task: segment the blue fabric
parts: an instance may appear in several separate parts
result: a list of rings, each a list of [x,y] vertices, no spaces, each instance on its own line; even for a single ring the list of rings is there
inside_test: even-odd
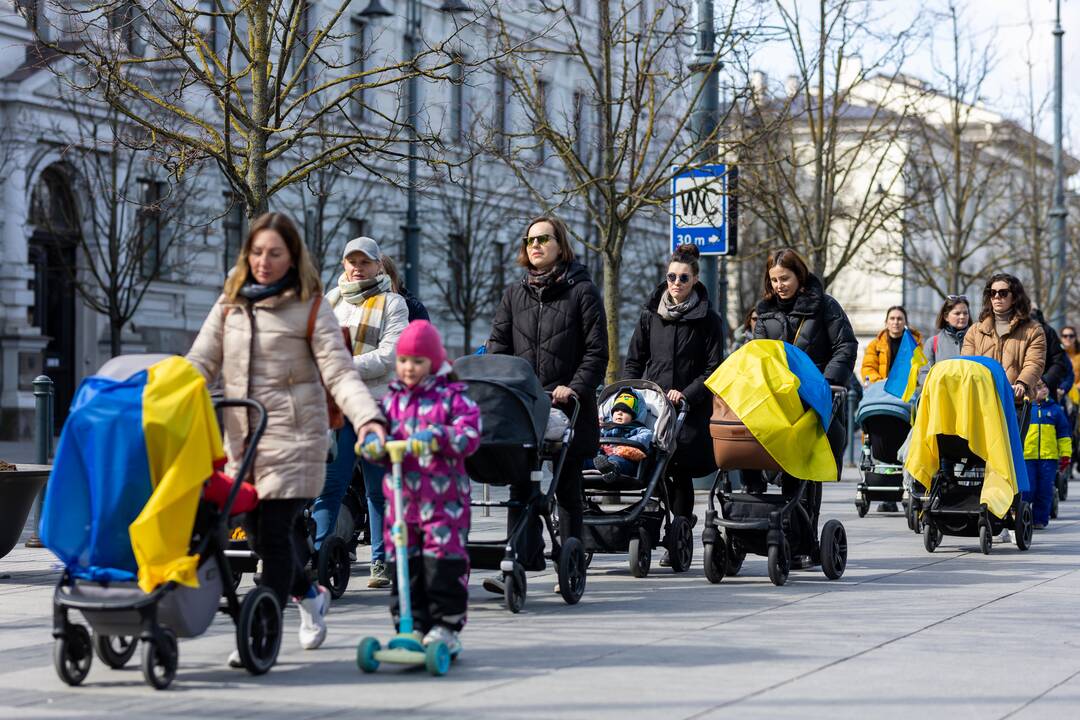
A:
[[[83,381],[72,404],[71,412],[63,427],[42,510],[40,533],[43,542],[76,577],[100,581],[111,580],[134,581],[138,570],[129,535],[129,526],[138,516],[152,493],[151,475],[142,426],[143,389],[147,381],[147,373],[143,371],[122,382],[107,378],[94,376]]]
[[[386,555],[383,527],[386,501],[383,489],[384,468],[361,458],[361,468],[365,482],[369,516],[369,525],[371,540],[371,561],[385,561]]]
[[[321,495],[314,500],[312,507],[312,516],[316,524],[315,548],[319,549],[326,537],[333,533],[342,502],[351,481],[357,458],[355,451],[357,438],[354,428],[347,422],[337,433],[337,454],[335,460],[327,466],[324,486]]]
[[[791,344],[784,343],[788,368],[800,381],[798,392],[801,399],[818,414],[823,428],[827,430],[830,426],[832,415],[832,395],[830,386],[818,368],[805,352]]]
[[[653,437],[653,432],[649,429],[640,423],[636,422],[624,425],[606,425],[600,429],[600,436],[606,438],[618,438],[633,442],[639,443],[647,447],[651,445]]]
[[[1031,486],[1031,491],[1022,496],[1032,502],[1033,518],[1033,523],[1044,525],[1049,523],[1058,464],[1056,460],[1029,460],[1025,463]]]
[[[928,363],[921,347],[914,337],[909,329],[905,329],[897,350],[896,356],[893,360],[886,379],[884,388],[886,392],[909,402],[918,384],[918,375],[921,368]]]
[[[969,356],[965,355],[960,358],[978,363],[988,368],[991,372],[1009,431],[1010,450],[1016,474],[1017,488],[1021,493],[1028,492],[1030,488],[1024,456],[1024,448],[1019,429],[1015,403],[1015,395],[1002,366],[995,359],[979,356]]]

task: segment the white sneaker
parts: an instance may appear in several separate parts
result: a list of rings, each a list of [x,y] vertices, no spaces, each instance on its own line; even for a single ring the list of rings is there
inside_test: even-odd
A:
[[[228,658],[227,663],[230,668],[243,668],[243,665],[241,661],[240,654],[238,650],[234,649],[230,654]]]
[[[1011,537],[1010,533],[1008,529],[1003,529],[999,536],[999,541],[1003,543],[1011,543]]]
[[[462,651],[462,645],[458,633],[451,630],[445,626],[441,625],[435,625],[423,638],[422,645],[427,646],[434,642],[443,642],[447,647],[452,657],[456,657]]]
[[[330,595],[328,590],[321,585],[317,586],[318,594],[312,598],[304,598],[299,600],[298,605],[301,621],[300,627],[298,632],[300,645],[303,649],[310,650],[318,648],[325,640],[327,629],[325,618],[330,606]]]

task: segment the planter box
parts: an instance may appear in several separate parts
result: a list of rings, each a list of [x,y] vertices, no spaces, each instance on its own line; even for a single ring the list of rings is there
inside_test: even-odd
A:
[[[51,466],[43,465],[19,464],[16,471],[0,471],[0,558],[6,556],[19,541],[35,498],[48,477]]]

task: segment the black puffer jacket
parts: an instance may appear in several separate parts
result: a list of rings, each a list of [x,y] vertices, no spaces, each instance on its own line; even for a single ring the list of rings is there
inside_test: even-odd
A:
[[[1071,387],[1074,382],[1072,363],[1065,350],[1056,331],[1046,322],[1043,314],[1040,309],[1034,309],[1031,314],[1041,325],[1046,338],[1046,353],[1044,366],[1043,381],[1048,387],[1052,398],[1056,398],[1058,389]]]
[[[602,384],[608,359],[606,318],[600,293],[583,265],[576,261],[569,264],[563,277],[540,290],[527,282],[527,276],[504,292],[496,313],[487,347],[487,352],[513,355],[524,358],[532,364],[542,385],[549,391],[561,384],[576,391],[581,404],[572,450],[577,455],[593,455],[598,447],[599,433],[596,400],[597,389]]]
[[[754,338],[781,340],[788,342],[805,351],[831,385],[846,386],[852,374],[858,350],[858,344],[846,313],[835,299],[825,294],[820,280],[811,274],[805,286],[799,290],[792,303],[781,303],[778,298],[761,301],[757,307],[758,319],[754,331]]]
[[[703,383],[722,361],[722,321],[718,314],[709,308],[707,291],[700,282],[693,288],[701,302],[678,321],[662,319],[657,310],[662,296],[667,290],[667,283],[661,283],[645,304],[628,349],[623,377],[650,380],[665,390],[676,389],[684,394],[690,407],[678,440],[678,447],[673,462],[675,469],[700,477],[716,469],[707,425],[712,411],[712,395]]]

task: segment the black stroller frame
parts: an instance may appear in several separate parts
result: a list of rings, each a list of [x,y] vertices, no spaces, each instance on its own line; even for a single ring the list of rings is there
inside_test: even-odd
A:
[[[938,434],[937,438],[939,453],[939,468],[931,480],[931,486],[925,495],[916,495],[913,486],[912,507],[923,537],[925,550],[932,553],[939,546],[944,536],[978,537],[981,553],[990,554],[994,537],[1006,529],[1015,531],[1018,550],[1025,551],[1030,548],[1033,534],[1033,517],[1030,503],[1023,500],[1021,493],[1017,492],[1005,517],[997,518],[980,499],[985,473],[985,460],[974,454],[966,440],[958,436]],[[1025,437],[1030,414],[1030,401],[1024,400],[1019,425],[1021,438]]]
[[[650,570],[652,550],[662,545],[668,549],[673,572],[680,573],[689,569],[693,555],[693,532],[690,518],[672,515],[667,483],[663,482],[671,459],[677,449],[677,438],[686,417],[688,405],[682,400],[671,431],[671,446],[665,450],[657,446],[647,447],[623,440],[614,439],[600,443],[636,447],[648,455],[639,463],[637,476],[632,478],[621,476],[613,482],[606,482],[599,471],[584,471],[583,480],[585,495],[585,549],[588,554],[615,554],[628,553],[629,570],[634,577],[646,577]],[[644,380],[623,380],[604,387],[599,399],[601,403],[624,389],[645,390],[657,393],[664,401],[669,412],[675,411],[658,384]],[[611,499],[621,503],[622,496],[635,496],[630,504],[613,511],[605,511],[594,498]]]
[[[237,477],[220,511],[212,503],[201,501],[193,528],[209,528],[203,535],[194,534],[192,552],[200,557],[198,568],[199,589],[191,589],[170,581],[145,594],[133,583],[115,583],[78,580],[65,570],[53,594],[54,665],[61,679],[73,686],[81,684],[90,670],[93,653],[114,670],[123,667],[135,653],[137,637],[143,644],[142,669],[146,682],[157,689],[167,688],[174,680],[178,663],[177,637],[195,637],[203,633],[217,611],[227,614],[235,623],[241,664],[253,675],[265,674],[275,663],[280,646],[282,625],[281,608],[275,594],[266,587],[256,586],[240,601],[233,583],[223,581],[233,575],[226,549],[230,511],[241,487],[241,480],[250,474],[257,445],[266,428],[267,416],[264,406],[251,399],[215,400],[215,408],[243,408],[256,413],[258,419],[245,450]],[[79,610],[94,631],[93,640],[85,626],[70,622],[69,611]],[[184,607],[198,603],[196,608]]]
[[[847,555],[846,531],[839,520],[831,519],[825,523],[818,536],[811,532],[811,518],[803,502],[810,480],[800,479],[795,490],[788,499],[777,493],[733,494],[728,468],[717,471],[709,496],[702,537],[705,575],[710,582],[719,583],[725,575],[737,575],[748,553],[767,556],[769,577],[775,586],[783,586],[790,575],[792,556],[809,555],[813,564],[820,564],[826,577],[831,580],[839,579],[846,569]],[[772,506],[758,516],[742,519],[724,517],[724,506],[734,502],[755,506]],[[846,406],[846,387],[832,386],[834,413]],[[799,540],[794,548],[791,542],[793,537]]]

